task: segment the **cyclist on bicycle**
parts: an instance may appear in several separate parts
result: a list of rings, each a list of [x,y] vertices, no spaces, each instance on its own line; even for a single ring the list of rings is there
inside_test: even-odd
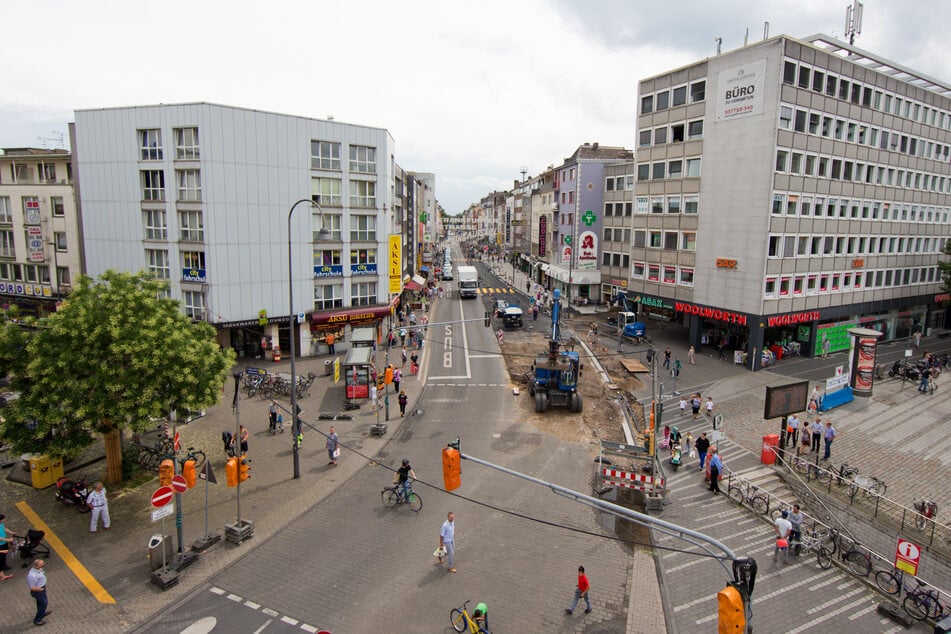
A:
[[[402,491],[402,501],[409,501],[410,483],[409,478],[416,479],[418,478],[412,468],[408,459],[404,458],[402,461],[402,466],[397,470],[394,482]]]

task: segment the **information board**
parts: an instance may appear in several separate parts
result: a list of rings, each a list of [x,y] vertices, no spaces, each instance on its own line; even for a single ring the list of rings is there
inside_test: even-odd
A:
[[[791,414],[805,411],[807,406],[809,393],[809,380],[777,387],[767,387],[763,419],[772,419],[787,416]]]

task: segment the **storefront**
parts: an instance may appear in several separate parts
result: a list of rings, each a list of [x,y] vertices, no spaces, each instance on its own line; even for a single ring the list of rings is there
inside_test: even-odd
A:
[[[547,278],[543,283],[549,290],[559,289],[565,295],[569,294],[573,302],[577,298],[587,298],[593,301],[598,301],[601,281],[601,272],[597,270],[569,269],[563,266],[552,264],[544,264],[542,268]]]
[[[287,326],[291,320],[287,317],[268,317],[265,312],[257,319],[242,320],[215,324],[219,331],[218,342],[224,347],[231,347],[239,358],[254,358],[271,359],[275,346],[284,351],[289,350],[290,340]]]

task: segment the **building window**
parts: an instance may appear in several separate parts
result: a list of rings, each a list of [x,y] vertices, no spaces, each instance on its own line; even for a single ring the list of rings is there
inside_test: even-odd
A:
[[[680,196],[669,196],[667,200],[667,212],[676,214],[681,212],[681,200]]]
[[[367,173],[376,173],[376,148],[372,147],[351,145],[349,148],[349,169],[352,172]]]
[[[663,232],[659,230],[650,230],[648,236],[649,238],[648,247],[653,248],[662,248],[662,240]]]
[[[350,251],[350,264],[355,265],[376,264],[376,249],[354,249]]]
[[[163,210],[144,210],[143,214],[145,229],[145,236],[147,240],[167,240],[167,229],[166,212]]]
[[[350,180],[350,207],[376,207],[375,192],[376,183],[374,181]]]
[[[699,210],[699,195],[684,195],[684,213],[693,214],[697,214]]]
[[[664,213],[664,198],[661,196],[651,197],[651,213],[655,213],[659,214]]]
[[[650,165],[646,163],[637,165],[637,181],[644,181],[649,180],[650,174]]]
[[[649,95],[641,98],[641,114],[647,114],[653,112],[653,95]]]
[[[669,99],[670,95],[669,91],[664,91],[656,94],[656,110],[660,111],[669,107]]]
[[[704,101],[705,97],[705,79],[697,82],[692,83],[690,87],[691,103],[694,103]]]
[[[610,266],[611,260],[611,253],[610,253],[606,251],[602,253],[602,260],[601,264],[604,266]]]
[[[654,130],[654,144],[657,145],[665,144],[667,141],[667,127],[659,127]]]
[[[338,178],[316,177],[312,179],[312,200],[321,205],[330,206],[341,206],[341,180]]]
[[[176,141],[176,158],[184,160],[196,160],[200,158],[198,127],[189,127],[187,128],[178,128],[174,129]]]
[[[646,231],[635,229],[633,236],[633,246],[637,248],[644,248],[646,245]]]
[[[166,250],[146,249],[145,251],[147,263],[146,264],[148,273],[156,278],[166,280],[170,278],[170,273],[168,253]]]
[[[665,231],[664,234],[664,243],[663,248],[666,250],[677,250],[679,234],[675,231]]]
[[[648,265],[647,276],[648,281],[659,281],[660,273],[660,269],[659,265],[650,264],[652,265]]]
[[[698,120],[696,121],[692,121],[688,123],[688,139],[690,140],[703,139],[703,120]]]
[[[682,178],[682,160],[674,160],[669,162],[668,169],[668,177],[673,179],[674,178]]]
[[[701,158],[694,158],[692,159],[687,159],[686,163],[687,167],[686,177],[701,177]]]
[[[0,232],[0,257],[11,258],[15,258],[15,251],[14,234],[12,230],[4,230]]]
[[[693,286],[694,274],[694,270],[691,268],[680,268],[680,275],[679,284],[686,286]]]
[[[691,232],[683,232],[681,235],[681,249],[688,251],[696,251],[696,232],[689,231]]]
[[[204,296],[202,292],[198,291],[183,291],[183,306],[185,315],[194,320],[199,321],[204,320]]]
[[[765,283],[764,295],[768,298],[777,297],[777,282],[776,278],[766,278]]]
[[[71,286],[71,279],[70,268],[63,266],[56,267],[57,283],[58,287],[62,288]]]
[[[178,189],[177,200],[182,201],[201,201],[201,186],[200,171],[196,169],[188,170],[176,170]]]
[[[687,86],[682,86],[673,89],[673,99],[672,106],[678,106],[686,104],[687,94]]]
[[[663,275],[663,283],[670,284],[676,284],[676,267],[672,266],[664,266]]]
[[[350,236],[350,241],[376,241],[376,217],[368,215],[355,215],[350,218],[351,225]]]
[[[632,264],[631,275],[632,277],[638,279],[643,279],[645,276],[645,263],[641,262],[635,262]]]
[[[343,284],[333,284],[331,285],[322,285],[314,287],[314,310],[327,310],[343,307]]]
[[[64,217],[65,213],[64,200],[62,196],[50,196],[50,202],[51,212],[54,217]]]
[[[647,147],[651,145],[651,130],[643,130],[639,132],[639,147]]]
[[[795,62],[789,61],[785,61],[784,64],[783,82],[787,84],[793,85],[795,83],[796,73],[796,66]]]
[[[161,129],[144,129],[138,131],[140,150],[140,160],[146,161],[151,160],[163,160],[163,155],[161,133]]]
[[[12,224],[13,222],[11,203],[10,196],[0,196],[0,224]]]
[[[184,251],[181,253],[182,261],[182,269],[205,269],[205,256],[204,252],[198,251]]]
[[[318,234],[321,226],[329,232],[329,240],[333,240],[338,241],[342,240],[341,219],[341,214],[321,214],[314,213],[313,223],[317,228],[313,233],[312,240],[316,242],[319,238]]]
[[[340,150],[341,144],[336,142],[321,141],[311,140],[311,168],[314,169],[339,171],[341,169]]]
[[[359,282],[351,284],[351,306],[368,306],[376,303],[377,293],[377,282],[373,281],[371,282]]]
[[[337,249],[314,250],[314,266],[333,266],[342,264],[341,250]]]
[[[164,172],[160,170],[146,170],[141,172],[142,192],[142,199],[146,201],[165,201],[165,191]]]
[[[180,228],[180,241],[200,242],[204,241],[203,224],[203,216],[202,212],[197,210],[187,211],[182,210],[178,212]]]
[[[54,232],[54,242],[56,251],[63,252],[67,251],[67,237],[65,232]]]
[[[665,175],[665,163],[663,162],[652,163],[652,179],[656,180],[660,180],[664,179]]]

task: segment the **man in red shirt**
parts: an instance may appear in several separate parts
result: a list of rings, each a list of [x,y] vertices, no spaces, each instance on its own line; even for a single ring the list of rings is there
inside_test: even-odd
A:
[[[589,614],[592,610],[589,598],[589,593],[590,585],[583,566],[579,566],[578,571],[578,575],[577,588],[575,589],[574,598],[569,608],[565,610],[568,615],[572,615],[575,608],[580,598],[583,596],[586,604],[585,614]]]

